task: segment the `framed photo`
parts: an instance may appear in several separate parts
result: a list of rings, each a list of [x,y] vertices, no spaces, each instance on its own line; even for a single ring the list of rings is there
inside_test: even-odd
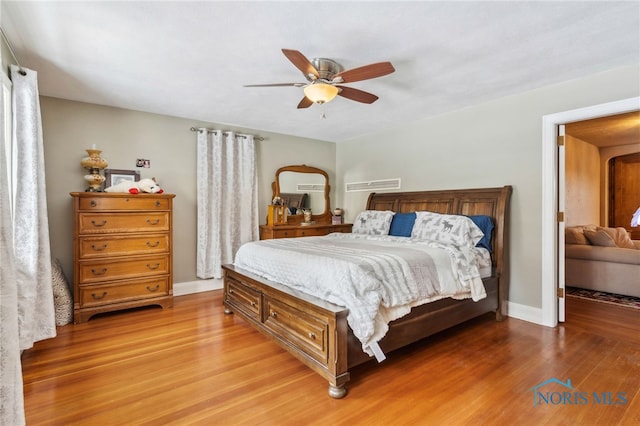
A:
[[[131,181],[136,182],[140,180],[140,172],[133,170],[111,169],[105,169],[105,183],[104,181],[105,188],[116,185],[123,181]]]

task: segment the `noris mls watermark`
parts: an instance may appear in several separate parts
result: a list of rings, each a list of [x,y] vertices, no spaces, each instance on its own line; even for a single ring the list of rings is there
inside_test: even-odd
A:
[[[558,406],[559,405],[624,405],[628,402],[626,392],[588,391],[580,391],[573,387],[570,380],[563,382],[555,378],[550,378],[532,388],[534,399],[534,407],[544,405]]]

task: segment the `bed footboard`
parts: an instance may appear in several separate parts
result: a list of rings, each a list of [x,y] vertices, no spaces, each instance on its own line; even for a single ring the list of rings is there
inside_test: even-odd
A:
[[[274,341],[329,382],[329,396],[340,399],[346,395],[346,383],[349,379],[347,368],[347,339],[348,329],[347,318],[348,310],[298,292],[273,282],[269,282],[265,285],[266,280],[231,265],[223,265],[224,275],[224,296],[225,314],[236,313],[248,322],[264,335]]]

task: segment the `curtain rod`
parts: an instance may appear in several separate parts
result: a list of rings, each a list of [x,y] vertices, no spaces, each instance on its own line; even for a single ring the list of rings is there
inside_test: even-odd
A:
[[[264,138],[260,136],[254,136],[254,140],[259,141],[264,141]],[[191,127],[190,129],[193,133],[201,130],[195,127]],[[212,133],[216,131],[217,130],[206,129],[208,133]],[[247,135],[237,133],[237,136],[243,137],[247,137]],[[231,132],[228,131],[222,131],[223,134],[227,134]]]
[[[24,69],[20,64],[13,50],[12,46],[2,28],[0,26],[0,32],[2,36],[2,37],[6,43],[9,51],[13,57],[19,69],[20,74],[24,76],[28,74],[26,72]]]

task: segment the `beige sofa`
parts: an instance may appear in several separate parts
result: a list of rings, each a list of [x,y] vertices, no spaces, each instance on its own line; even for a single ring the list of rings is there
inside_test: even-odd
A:
[[[583,288],[631,296],[640,297],[640,241],[630,239],[624,228],[605,228],[594,225],[567,227],[565,231],[565,282],[567,286]]]

